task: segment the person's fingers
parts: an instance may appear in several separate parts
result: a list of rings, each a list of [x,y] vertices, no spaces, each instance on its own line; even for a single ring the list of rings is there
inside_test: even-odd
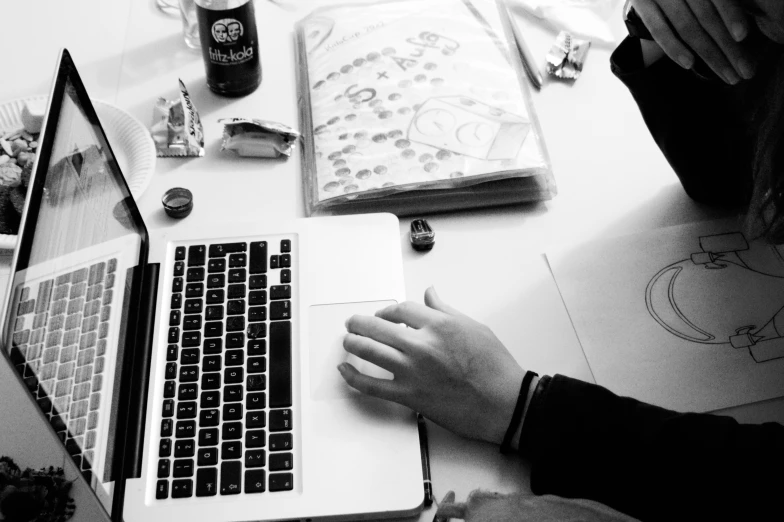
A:
[[[743,48],[733,37],[714,3],[717,0],[687,0],[693,14],[709,37],[701,35],[699,30],[691,30],[690,35],[694,42],[681,35],[687,44],[693,45],[693,48],[697,53],[715,72],[729,81],[735,77],[748,79],[753,76],[753,68]]]
[[[434,287],[432,286],[425,290],[424,301],[425,305],[435,310],[454,316],[464,316],[464,314],[453,307],[445,303],[438,295]]]
[[[394,323],[403,324],[415,329],[419,329],[431,323],[439,318],[439,312],[431,309],[421,304],[408,301],[389,306],[376,312],[375,316]]]
[[[404,352],[408,352],[415,344],[414,331],[382,318],[378,317],[362,315],[353,315],[346,322],[346,328],[348,332],[367,337],[386,345]]]
[[[402,393],[397,383],[393,380],[381,379],[365,375],[360,372],[352,365],[348,363],[342,363],[336,367],[348,385],[367,395],[395,402],[401,403]]]
[[[665,14],[653,0],[636,0],[634,6],[640,18],[653,37],[668,57],[684,68],[689,69],[693,67],[695,60],[694,55],[687,46],[683,44],[673,31],[668,22]]]
[[[343,342],[343,346],[346,351],[362,359],[372,363],[394,374],[398,374],[405,364],[405,360],[403,354],[399,351],[393,348],[378,342],[370,338],[350,333],[347,333]]]
[[[725,26],[732,36],[735,41],[739,42],[745,39],[749,32],[749,20],[745,11],[737,0],[712,0],[714,7],[723,21]]]

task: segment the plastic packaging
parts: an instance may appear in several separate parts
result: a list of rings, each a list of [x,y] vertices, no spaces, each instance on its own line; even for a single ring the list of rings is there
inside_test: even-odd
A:
[[[261,157],[276,158],[282,156],[291,156],[293,145],[299,137],[299,133],[283,124],[256,119],[236,118],[225,118],[217,121],[224,125],[223,139],[220,150],[235,151],[239,156]]]
[[[301,130],[304,140],[302,159],[307,214],[331,210],[354,212],[387,210],[401,215],[432,211],[549,199],[557,192],[542,134],[532,106],[525,73],[513,39],[509,17],[503,5],[493,0],[396,0],[358,7],[349,5],[320,8],[299,22],[296,29]]]
[[[199,115],[192,102],[183,81],[179,80],[180,95],[178,99],[168,100],[161,97],[157,101],[154,107],[153,122],[151,129],[151,134],[159,157],[182,156],[204,156],[204,141],[203,128]]]

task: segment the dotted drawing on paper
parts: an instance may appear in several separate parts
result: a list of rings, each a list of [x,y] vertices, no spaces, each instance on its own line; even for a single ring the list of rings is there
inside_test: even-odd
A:
[[[784,247],[778,247],[759,241],[748,241],[741,232],[734,232],[699,237],[699,249],[689,257],[667,266],[654,275],[647,286],[645,296],[647,309],[653,318],[670,333],[682,339],[701,344],[726,345],[720,349],[746,350],[756,364],[784,357]]]

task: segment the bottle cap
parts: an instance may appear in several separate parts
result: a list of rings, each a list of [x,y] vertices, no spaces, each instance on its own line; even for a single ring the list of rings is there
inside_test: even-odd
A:
[[[175,218],[183,218],[187,216],[191,213],[193,206],[193,197],[191,191],[185,188],[176,187],[170,189],[163,195],[162,202],[164,209],[169,216]]]

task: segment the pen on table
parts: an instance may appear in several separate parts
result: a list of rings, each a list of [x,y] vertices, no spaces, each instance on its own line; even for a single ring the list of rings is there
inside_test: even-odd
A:
[[[536,64],[537,63],[525,41],[521,32],[510,10],[507,10],[515,41],[522,58],[523,64],[527,74],[530,80],[536,89],[540,89],[543,84],[543,79]]]
[[[427,507],[431,505],[433,501],[432,492],[432,486],[430,470],[429,452],[426,423],[424,417],[419,413],[417,413],[417,418],[419,437],[422,466],[424,491],[424,505]]]

